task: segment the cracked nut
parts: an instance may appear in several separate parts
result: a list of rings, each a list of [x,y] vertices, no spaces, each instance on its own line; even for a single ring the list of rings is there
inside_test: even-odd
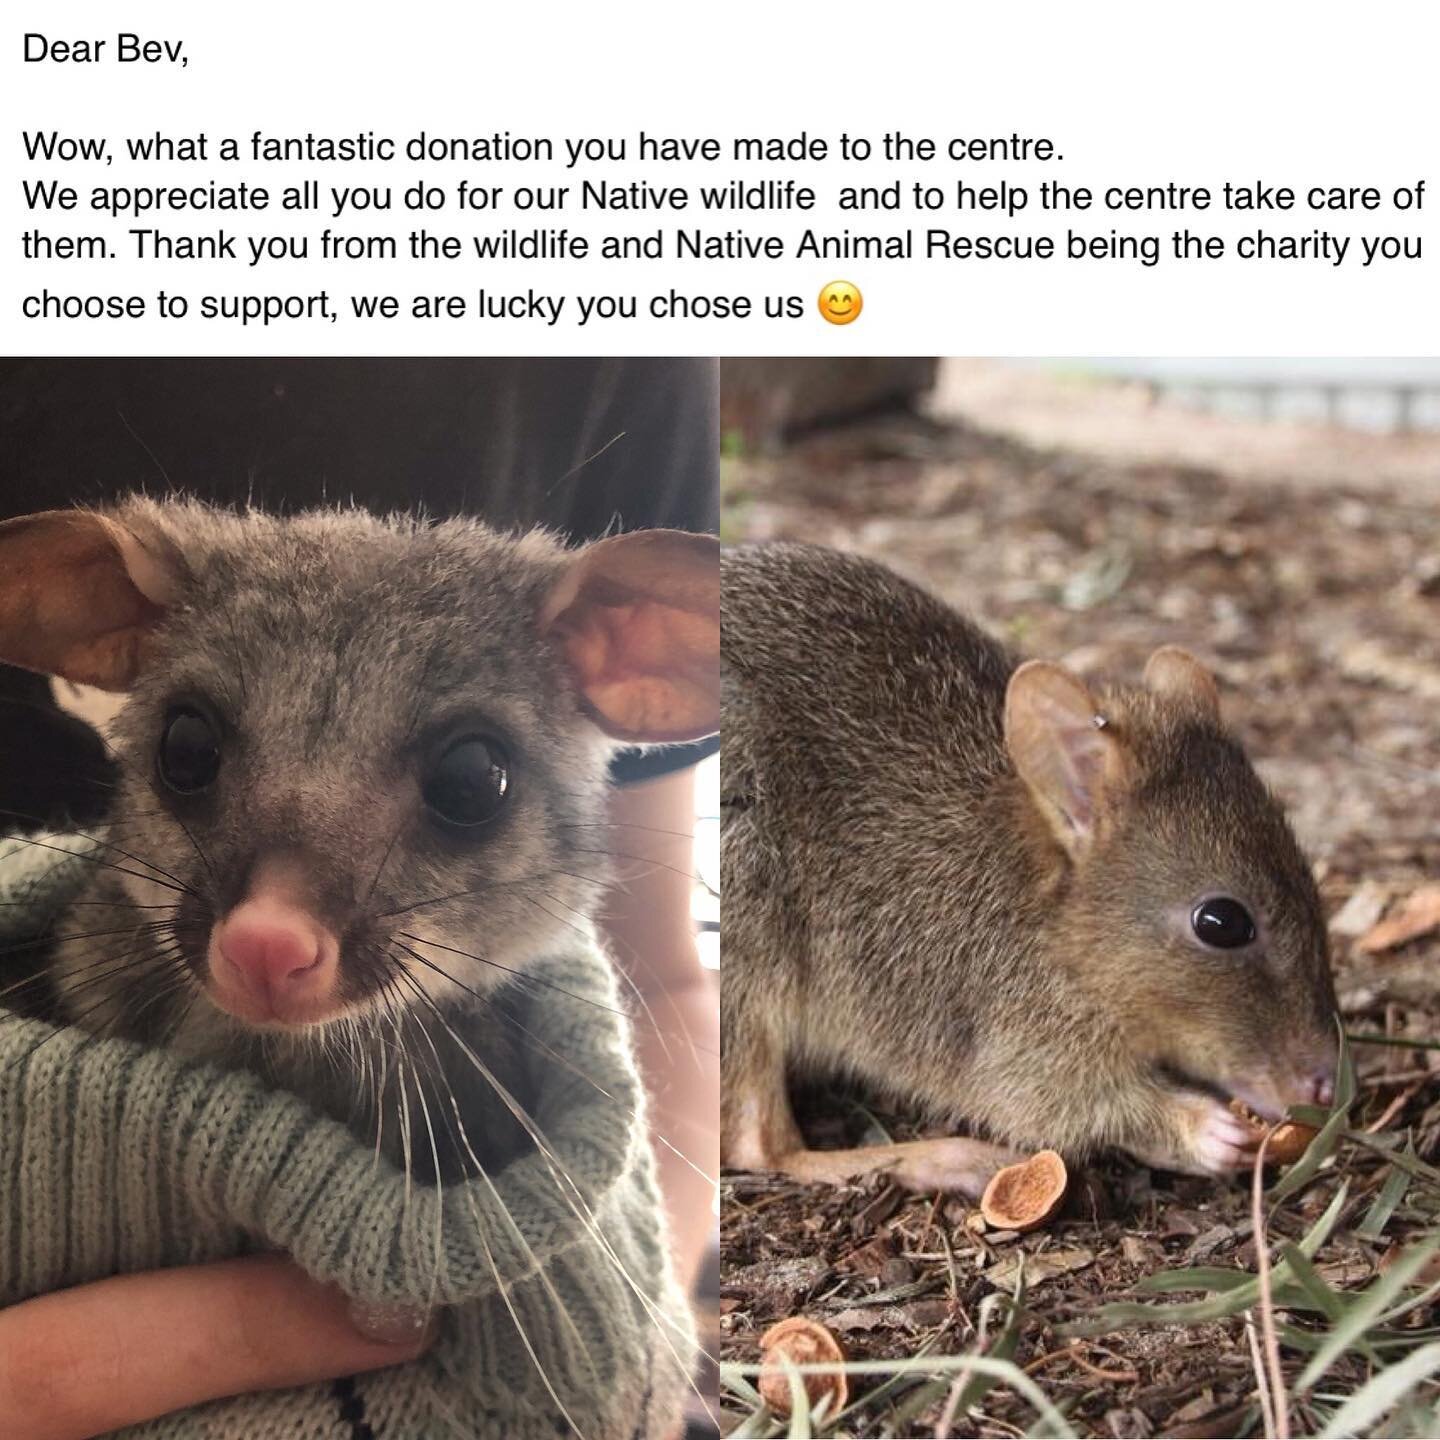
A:
[[[804,1317],[793,1317],[776,1323],[761,1337],[762,1368],[758,1384],[759,1393],[770,1411],[778,1417],[788,1417],[792,1410],[792,1393],[789,1375],[780,1360],[781,1355],[796,1365],[843,1362],[845,1355],[837,1339],[825,1326]],[[844,1371],[805,1374],[800,1376],[812,1411],[830,1396],[826,1414],[832,1417],[845,1407],[848,1396],[848,1383]]]
[[[988,1184],[981,1200],[981,1212],[987,1224],[996,1229],[1024,1232],[1036,1229],[1054,1217],[1061,1207],[1068,1187],[1068,1174],[1061,1156],[1053,1150],[1041,1150],[1026,1160],[999,1170]]]
[[[1314,1127],[1287,1120],[1275,1128],[1266,1146],[1266,1160],[1278,1164],[1292,1164],[1300,1158],[1318,1132]],[[1230,1109],[1251,1127],[1254,1133],[1257,1146],[1266,1131],[1267,1125],[1241,1101],[1237,1099],[1230,1102]]]

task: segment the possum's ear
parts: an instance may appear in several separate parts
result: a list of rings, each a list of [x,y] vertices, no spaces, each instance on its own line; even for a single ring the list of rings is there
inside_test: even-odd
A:
[[[0,661],[115,692],[130,688],[141,669],[149,633],[175,599],[186,568],[172,544],[157,534],[143,533],[110,516],[84,510],[44,512],[0,523]]]
[[[1006,695],[1004,725],[1006,747],[1017,770],[1059,843],[1076,859],[1088,848],[1107,802],[1123,777],[1124,757],[1120,743],[1099,714],[1097,703],[1083,682],[1058,665],[1035,661],[1022,664],[1010,679]]]
[[[1208,722],[1218,725],[1220,718],[1220,699],[1215,680],[1209,670],[1189,652],[1179,647],[1166,645],[1155,650],[1144,668],[1144,683],[1155,693],[1189,709]]]
[[[605,734],[630,743],[682,742],[714,733],[719,727],[719,544],[715,537],[652,529],[608,538],[579,550],[545,600],[539,619],[541,631],[560,643],[587,709]]]

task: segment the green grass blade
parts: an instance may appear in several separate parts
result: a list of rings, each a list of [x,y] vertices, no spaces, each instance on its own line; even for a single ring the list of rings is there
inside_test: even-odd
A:
[[[1023,1267],[1014,1296],[1000,1297],[1008,1307],[1006,1322],[992,1343],[983,1352],[988,1358],[1005,1361],[1013,1361],[1018,1346],[1024,1315]],[[897,1429],[905,1426],[932,1404],[945,1398],[954,1384],[954,1380],[936,1380],[919,1387],[894,1407],[892,1422]],[[984,1397],[998,1382],[997,1376],[973,1372],[963,1382],[954,1409],[954,1414],[963,1415],[971,1407],[980,1403]]]
[[[896,1372],[863,1395],[852,1401],[848,1407],[837,1414],[830,1423],[836,1426],[859,1416],[862,1411],[873,1409],[880,1400],[888,1398],[891,1392],[903,1388],[910,1378],[905,1372]],[[938,1342],[939,1333],[928,1338],[917,1350],[913,1358],[919,1359],[931,1353]]]
[[[789,1385],[791,1400],[791,1415],[787,1435],[790,1440],[811,1440],[810,1405],[803,1378],[793,1361],[777,1347],[777,1357],[784,1370]]]
[[[1092,1337],[1135,1325],[1188,1324],[1204,1323],[1230,1317],[1257,1303],[1260,1295],[1259,1279],[1250,1275],[1243,1283],[1203,1300],[1172,1305],[1149,1305],[1133,1302],[1121,1302],[1100,1307],[1092,1316],[1057,1326],[1057,1333],[1063,1337]],[[1331,1234],[1341,1215],[1348,1195],[1348,1185],[1342,1183],[1329,1205],[1296,1247],[1306,1259],[1312,1259]],[[1277,1303],[1303,1297],[1303,1290],[1295,1292],[1293,1272],[1283,1258],[1272,1272],[1272,1292]]]
[[[1282,1177],[1267,1193],[1272,1204],[1277,1203],[1309,1183],[1326,1159],[1330,1157],[1346,1130],[1347,1114],[1346,1110],[1336,1109],[1311,1141],[1306,1150],[1296,1162],[1287,1169]]]
[[[1299,1160],[1289,1167],[1280,1180],[1269,1192],[1272,1202],[1277,1202],[1296,1192],[1311,1180],[1324,1162],[1333,1152],[1345,1128],[1346,1118],[1359,1090],[1345,1032],[1341,1028],[1339,1036],[1339,1051],[1335,1102],[1328,1118]]]
[[[756,1388],[750,1384],[748,1380],[733,1372],[727,1365],[721,1369],[721,1380],[723,1385],[744,1400],[746,1404],[755,1407],[762,1406],[763,1402]]]
[[[1356,1231],[1358,1236],[1374,1241],[1379,1238],[1408,1190],[1412,1177],[1402,1166],[1393,1167],[1375,1201]],[[1406,1154],[1414,1154],[1408,1146]]]
[[[1281,1248],[1280,1253],[1299,1287],[1303,1290],[1315,1309],[1333,1324],[1340,1319],[1346,1309],[1344,1300],[1326,1284],[1308,1258],[1293,1242],[1285,1242]]]
[[[801,1374],[833,1374],[840,1369],[850,1376],[890,1375],[898,1371],[920,1374],[948,1374],[952,1377],[976,1371],[994,1375],[1028,1402],[1049,1428],[1044,1432],[1055,1440],[1078,1440],[1076,1433],[1031,1377],[1013,1362],[997,1360],[982,1356],[931,1356],[924,1358],[850,1361],[842,1364],[813,1363],[793,1366]],[[743,1376],[760,1373],[759,1364],[727,1365],[721,1368]]]
[[[767,1409],[762,1404],[745,1417],[739,1425],[728,1433],[728,1440],[758,1440],[758,1437],[767,1437],[773,1432],[774,1424]]]
[[[1343,1440],[1366,1433],[1371,1425],[1401,1403],[1414,1388],[1440,1369],[1440,1342],[1422,1347],[1397,1364],[1381,1371],[1352,1395],[1332,1416],[1320,1436],[1320,1440]]]
[[[1164,1271],[1143,1277],[1133,1287],[1137,1292],[1162,1294],[1188,1290],[1202,1290],[1226,1292],[1255,1279],[1249,1271],[1222,1267],[1194,1267],[1187,1269]]]
[[[1440,1234],[1405,1251],[1396,1262],[1366,1290],[1353,1300],[1345,1313],[1307,1365],[1296,1385],[1297,1394],[1307,1391],[1345,1351],[1363,1341],[1366,1331],[1379,1321],[1392,1301],[1396,1299],[1432,1256],[1440,1250]]]
[[[1394,1165],[1414,1177],[1425,1181],[1434,1186],[1440,1186],[1440,1170],[1419,1160],[1411,1154],[1388,1147],[1364,1132],[1351,1131],[1345,1136],[1351,1142],[1382,1155]]]

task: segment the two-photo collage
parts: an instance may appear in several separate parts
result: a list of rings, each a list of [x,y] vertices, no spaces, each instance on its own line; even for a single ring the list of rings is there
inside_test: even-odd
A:
[[[192,1380],[160,1375],[127,1413],[118,1372],[103,1428],[148,1436],[992,1437],[1428,1433],[1440,1360],[1440,829],[1440,359],[918,358],[12,359],[0,371],[0,1303],[90,1336],[155,1324],[187,1283],[235,1323],[194,1339]],[[328,1370],[300,1362],[293,1316],[349,1336]]]

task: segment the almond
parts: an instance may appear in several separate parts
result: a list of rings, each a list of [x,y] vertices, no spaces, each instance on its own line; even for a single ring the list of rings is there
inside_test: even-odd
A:
[[[1054,1150],[1042,1150],[1028,1159],[999,1170],[987,1185],[981,1201],[981,1211],[986,1222],[996,1229],[1023,1232],[1033,1230],[1043,1225],[1057,1213],[1064,1199],[1068,1184],[1068,1175],[1063,1159]]]

